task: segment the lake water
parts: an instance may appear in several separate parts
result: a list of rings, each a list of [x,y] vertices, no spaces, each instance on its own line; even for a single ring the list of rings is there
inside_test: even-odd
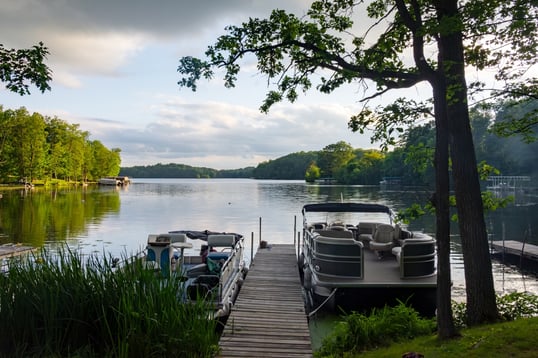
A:
[[[378,187],[308,185],[301,181],[278,181],[235,179],[134,179],[131,185],[121,188],[93,186],[66,190],[47,190],[40,188],[29,190],[0,190],[0,243],[21,242],[38,246],[54,246],[65,243],[82,253],[109,254],[113,256],[130,255],[144,248],[148,234],[180,230],[206,230],[235,232],[244,234],[247,254],[250,259],[251,237],[254,236],[254,247],[258,244],[261,222],[261,239],[273,244],[294,242],[294,232],[299,231],[302,223],[301,207],[309,203],[346,200],[387,204],[395,210],[404,208],[415,202],[423,203],[431,192],[416,190],[382,190]],[[537,232],[538,198],[526,195],[517,197],[516,203],[487,216],[488,229],[493,239],[525,240],[530,243],[538,244]],[[519,270],[494,262],[494,275],[496,290],[500,293],[515,291],[529,291],[538,294],[538,281],[535,276],[522,274]],[[453,298],[460,299],[464,298],[464,279],[459,237],[455,234],[452,241],[452,257]],[[409,225],[410,230],[422,230],[433,235],[435,231],[433,217],[425,217]],[[453,232],[458,232],[455,223]]]

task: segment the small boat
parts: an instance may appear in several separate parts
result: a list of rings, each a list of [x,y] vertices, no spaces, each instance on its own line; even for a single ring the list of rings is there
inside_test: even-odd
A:
[[[149,234],[147,243],[145,260],[146,266],[161,272],[164,277],[171,275],[182,275],[183,281],[182,299],[186,302],[195,301],[201,298],[207,300],[214,309],[210,316],[216,319],[226,318],[229,314],[236,299],[247,272],[243,255],[243,236],[235,233],[214,232],[207,230],[203,231],[173,231],[162,234]]]
[[[409,231],[395,223],[393,211],[385,205],[365,203],[320,203],[303,205],[303,242],[299,262],[307,304],[307,309],[311,312],[322,308],[332,310],[339,307],[344,310],[365,310],[404,302],[415,308],[421,314],[431,316],[435,314],[437,289],[436,260],[436,244],[433,238],[427,234]]]
[[[117,176],[115,177],[107,177],[101,178],[98,180],[98,184],[102,185],[117,186],[125,186],[131,183],[129,177],[125,176]]]
[[[120,182],[114,177],[109,177],[105,178],[101,178],[98,180],[98,184],[101,185],[112,186],[116,186],[120,185]]]

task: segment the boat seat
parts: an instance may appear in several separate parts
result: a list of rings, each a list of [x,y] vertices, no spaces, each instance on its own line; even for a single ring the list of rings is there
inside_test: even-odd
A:
[[[329,225],[328,230],[338,231],[342,231],[346,230],[346,227],[344,223],[339,221],[335,221],[337,222],[333,222]]]
[[[311,231],[323,230],[327,227],[327,223],[323,222],[315,222],[317,223],[313,223],[308,226],[308,230]]]
[[[361,222],[357,225],[358,233],[357,239],[362,242],[367,247],[369,247],[369,243],[372,241],[375,230],[379,223],[371,222]]]
[[[400,267],[400,274],[401,278],[407,278],[426,277],[435,274],[435,240],[429,235],[422,234],[417,238],[404,239],[402,245],[397,247],[392,248],[392,253],[395,255]]]
[[[206,274],[208,271],[208,267],[206,263],[203,263],[193,266],[187,270],[186,274],[188,278],[192,278],[197,277],[201,275]]]
[[[374,232],[372,240],[369,244],[370,249],[382,254],[384,252],[390,252],[394,245],[394,232],[395,230],[393,226],[388,224],[379,224],[376,228],[375,232]]]
[[[354,237],[353,232],[352,232],[348,230],[316,230],[315,232],[322,236],[336,238],[349,238],[353,239]]]
[[[209,254],[208,252],[207,258],[209,258],[214,261],[218,261],[222,260],[226,261],[230,255],[230,252],[210,252]]]
[[[316,270],[316,275],[326,280],[331,280],[337,277],[344,277],[358,279],[363,279],[364,265],[364,256],[362,243],[351,238],[339,238],[320,236],[314,236],[314,243],[313,258],[312,262]]]
[[[227,234],[215,234],[211,235],[208,235],[207,240],[208,245],[210,248],[219,247],[233,247],[235,244],[235,235]]]

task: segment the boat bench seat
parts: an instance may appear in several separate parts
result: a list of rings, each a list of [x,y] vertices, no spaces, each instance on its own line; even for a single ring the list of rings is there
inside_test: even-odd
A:
[[[435,272],[435,241],[431,236],[423,234],[419,234],[420,236],[403,240],[402,246],[393,247],[391,252],[395,255],[400,267],[400,274],[401,278],[410,278],[432,276]]]
[[[214,261],[218,261],[222,260],[226,261],[230,255],[230,252],[210,252],[209,254],[208,252],[207,258],[208,258]]]
[[[362,243],[351,238],[338,238],[322,236],[314,236],[313,262],[317,276],[335,277],[339,277],[343,276],[358,279],[362,279],[364,270],[363,247]]]
[[[213,235],[208,235],[207,240],[208,245],[210,248],[219,247],[233,247],[235,244],[235,235],[227,234],[211,234]]]

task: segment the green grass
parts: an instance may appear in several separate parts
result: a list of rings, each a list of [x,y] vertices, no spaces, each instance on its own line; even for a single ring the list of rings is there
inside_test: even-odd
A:
[[[140,357],[163,356],[186,357],[210,357],[218,350],[218,335],[216,331],[216,322],[207,319],[207,305],[202,301],[197,304],[183,304],[179,301],[181,282],[174,277],[164,280],[145,268],[137,261],[120,269],[114,269],[110,259],[93,257],[85,260],[78,254],[63,248],[57,254],[44,250],[28,259],[12,261],[7,274],[0,274],[0,356],[66,356],[89,357],[97,356],[116,357]]]
[[[528,293],[513,292],[497,298],[497,306],[502,322],[478,327],[465,328],[466,304],[453,302],[454,323],[459,327],[460,335],[456,338],[443,341],[439,340],[435,332],[436,326],[435,319],[421,317],[411,308],[402,303],[395,307],[388,307],[378,310],[373,310],[367,315],[355,313],[343,317],[331,334],[326,337],[320,349],[315,352],[315,357],[399,357],[408,352],[415,352],[427,357],[536,357],[535,337],[538,333],[538,296]]]
[[[514,321],[499,323],[464,329],[460,332],[462,337],[446,341],[439,341],[435,335],[424,336],[403,343],[393,344],[387,347],[354,354],[342,355],[349,358],[356,357],[364,358],[371,357],[401,357],[404,352],[418,352],[427,357],[451,358],[468,357],[536,357],[536,338],[538,334],[538,318],[522,318]]]

